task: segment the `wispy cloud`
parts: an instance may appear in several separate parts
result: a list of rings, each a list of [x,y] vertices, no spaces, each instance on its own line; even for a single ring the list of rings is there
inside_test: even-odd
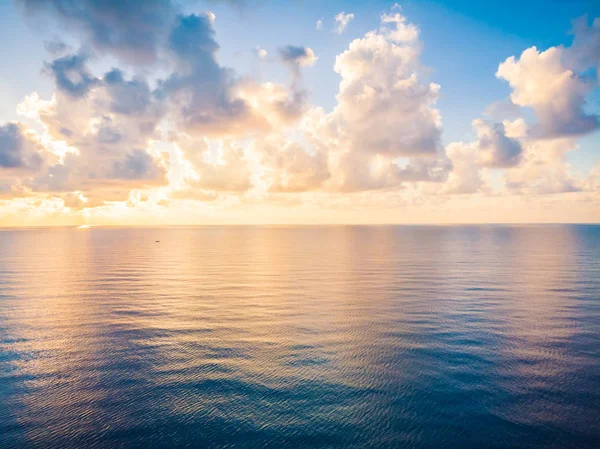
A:
[[[335,30],[337,34],[342,34],[347,27],[350,22],[350,21],[354,19],[354,13],[350,13],[346,14],[343,10],[335,16],[336,27]]]

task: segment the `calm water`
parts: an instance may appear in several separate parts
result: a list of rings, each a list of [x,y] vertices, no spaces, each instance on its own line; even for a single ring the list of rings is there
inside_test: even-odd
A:
[[[0,448],[169,447],[505,448],[520,447],[569,448],[600,448],[600,226],[469,227],[234,227],[131,229],[124,228],[0,230]]]

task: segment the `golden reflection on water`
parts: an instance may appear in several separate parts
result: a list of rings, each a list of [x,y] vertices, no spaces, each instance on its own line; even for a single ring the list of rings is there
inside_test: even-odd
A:
[[[402,438],[412,444],[427,438],[421,429],[436,428],[438,415],[480,413],[525,425],[551,422],[566,433],[585,434],[586,421],[568,422],[578,409],[571,403],[536,399],[535,393],[568,395],[563,382],[580,394],[594,388],[572,376],[574,366],[589,364],[593,354],[581,355],[579,347],[597,343],[597,335],[588,332],[589,290],[598,284],[597,231],[572,227],[347,227],[304,227],[113,228],[20,230],[0,230],[0,294],[1,356],[6,359],[8,387],[0,390],[7,402],[6,422],[15,422],[13,441],[71,443],[79,438],[100,445],[164,419],[204,429],[208,436],[217,422],[248,429],[278,428],[288,433],[319,431],[361,448],[361,438]],[[458,397],[470,391],[471,407],[463,410],[464,402],[438,399]],[[451,431],[437,427],[439,441]]]

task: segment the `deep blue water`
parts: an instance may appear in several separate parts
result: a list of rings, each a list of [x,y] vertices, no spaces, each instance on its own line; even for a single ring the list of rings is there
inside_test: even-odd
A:
[[[276,227],[120,228],[0,230],[0,448],[170,447],[425,448],[600,448],[600,226],[518,226],[382,227]]]

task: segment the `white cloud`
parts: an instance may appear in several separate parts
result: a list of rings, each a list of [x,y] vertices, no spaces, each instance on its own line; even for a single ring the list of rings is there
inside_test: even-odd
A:
[[[598,128],[599,122],[597,116],[587,113],[584,108],[587,94],[591,92],[594,87],[591,81],[576,74],[564,64],[566,50],[562,47],[553,47],[541,53],[535,46],[523,51],[519,59],[512,56],[499,65],[496,76],[507,80],[513,90],[510,97],[512,102],[519,106],[533,108],[539,122],[531,128],[534,137],[555,137],[584,134]]]
[[[461,142],[454,142],[447,146],[447,153],[452,163],[453,168],[448,177],[447,181],[442,188],[442,193],[449,194],[473,194],[478,192],[485,184],[482,178],[480,167],[475,162],[478,157],[478,149],[476,145],[472,144],[465,144]]]
[[[508,171],[506,175],[506,186],[509,191],[523,195],[532,195],[566,193],[576,192],[584,189],[582,182],[575,177],[567,160],[567,152],[577,149],[576,141],[571,138],[561,138],[559,139],[529,140],[524,144],[524,160],[519,166]]]
[[[86,96],[74,97],[67,93],[57,92],[51,101],[43,101],[36,95],[28,96],[19,107],[19,112],[40,122],[45,134],[39,139],[49,151],[58,156],[37,175],[24,181],[26,186],[36,192],[57,193],[60,197],[70,192],[78,192],[90,200],[85,206],[98,206],[107,201],[122,201],[127,199],[132,188],[166,185],[167,159],[160,155],[152,155],[147,151],[153,139],[157,137],[156,129],[165,112],[162,103],[151,98],[148,87],[143,81],[136,79],[127,80],[120,71],[114,70],[104,75],[101,82],[92,86]]]
[[[408,42],[417,40],[419,36],[419,29],[413,24],[408,23],[405,17],[399,13],[395,13],[393,14],[383,14],[382,19],[382,32],[386,35],[388,39],[398,42]],[[392,28],[388,29],[388,24],[392,24]]]
[[[403,19],[393,22],[383,22],[381,29],[367,33],[363,38],[352,41],[347,51],[337,56],[334,68],[342,77],[337,98],[338,102],[332,113],[311,119],[312,127],[308,132],[313,146],[328,152],[333,177],[327,185],[334,190],[363,190],[389,188],[408,182],[429,181],[442,181],[447,174],[449,164],[440,141],[441,131],[441,118],[438,110],[434,107],[439,91],[439,85],[421,81],[420,66],[420,42],[415,40],[401,44],[390,38],[391,33],[397,31],[397,26],[406,24]],[[404,167],[396,164],[399,157],[409,158]]]
[[[287,140],[285,136],[275,135],[267,139],[254,141],[252,145],[252,151],[256,153],[261,164],[265,169],[263,178],[268,191],[276,193],[289,193],[309,191],[321,188],[330,176],[326,154],[322,152],[309,153],[309,151],[297,142]]]
[[[342,34],[350,22],[350,21],[354,19],[354,14],[350,13],[346,14],[343,10],[335,16],[335,21],[337,25],[335,30],[337,34]]]

